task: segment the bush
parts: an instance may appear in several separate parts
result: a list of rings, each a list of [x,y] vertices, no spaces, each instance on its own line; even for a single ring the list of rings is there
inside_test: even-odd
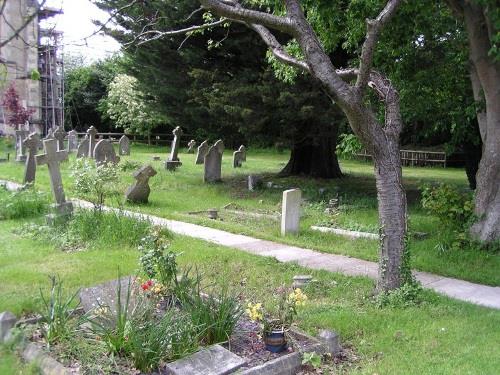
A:
[[[31,187],[29,187],[18,191],[10,193],[6,191],[0,192],[0,220],[23,218],[38,216],[47,212],[49,202],[46,194],[35,190]]]
[[[443,225],[447,227],[462,228],[469,226],[474,218],[473,208],[474,208],[472,193],[462,193],[456,188],[446,184],[441,184],[437,186],[431,186],[427,185],[422,188],[422,196],[421,203],[423,208],[430,214],[437,216]]]
[[[375,297],[375,302],[378,307],[383,307],[387,306],[397,308],[403,308],[417,305],[422,302],[422,296],[423,288],[419,283],[415,282],[406,283],[399,288],[388,292],[381,293]]]
[[[340,140],[337,146],[337,153],[341,158],[349,159],[353,157],[363,149],[362,145],[358,138],[353,134],[340,134]]]

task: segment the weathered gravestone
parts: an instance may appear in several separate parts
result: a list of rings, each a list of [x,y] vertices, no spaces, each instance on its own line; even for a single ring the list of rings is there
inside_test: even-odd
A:
[[[77,148],[77,152],[76,156],[77,158],[88,157],[89,140],[87,135],[80,143]]]
[[[204,141],[203,141],[197,149],[197,153],[195,161],[195,164],[202,164],[204,163],[204,159],[207,153],[209,148],[208,141],[206,140]]]
[[[301,196],[301,189],[291,189],[283,192],[282,205],[281,230],[281,234],[284,236],[288,234],[294,234],[298,233],[299,229]]]
[[[126,308],[125,303],[127,299],[128,290],[133,288],[134,280],[132,277],[122,277],[122,278],[114,280],[88,288],[84,288],[79,291],[80,304],[84,311],[87,313],[100,308],[109,308],[111,313],[116,314],[117,306],[117,296],[119,290],[122,303],[122,308]],[[135,294],[131,293],[128,308],[130,313],[140,302],[140,299],[135,298]]]
[[[184,132],[182,130],[178,125],[173,131],[174,138],[172,142],[171,151],[168,159],[165,163],[165,168],[168,170],[174,170],[182,164],[179,159],[178,157],[178,153],[180,141],[180,138]]]
[[[15,131],[16,139],[16,161],[20,162],[24,162],[26,159],[24,141],[27,137],[29,133],[29,132],[25,130],[17,130]]]
[[[47,222],[52,223],[59,217],[64,217],[71,214],[73,207],[71,202],[66,202],[60,171],[60,162],[68,159],[68,152],[65,150],[57,151],[57,141],[53,139],[43,141],[44,145],[45,154],[36,156],[37,165],[48,164],[51,186],[56,204],[51,206],[55,210],[55,214],[47,215]]]
[[[188,151],[186,152],[190,153],[194,153],[194,149],[196,146],[196,141],[192,139],[188,144]]]
[[[118,163],[120,159],[116,154],[113,146],[110,141],[106,139],[101,139],[103,140],[98,141],[94,149],[93,156],[97,165],[106,164],[110,162],[114,164]]]
[[[119,155],[130,155],[130,142],[129,138],[125,135],[124,135],[120,138],[119,143]]]
[[[51,129],[48,129],[46,136],[45,135],[44,140],[50,139],[54,139],[54,128],[49,128]]]
[[[72,130],[68,132],[68,152],[73,152],[71,151],[77,150],[78,144],[78,135],[76,131],[74,130]]]
[[[152,166],[148,165],[142,167],[135,172],[134,172],[133,176],[137,181],[127,189],[125,193],[126,200],[136,203],[147,203],[150,192],[149,182],[149,178],[157,174],[156,170]]]
[[[221,180],[221,171],[222,157],[224,150],[224,145],[222,140],[218,140],[208,151],[204,159],[204,182],[216,182]]]
[[[254,175],[249,175],[247,179],[248,185],[248,189],[249,191],[253,191],[257,189],[258,187],[262,186],[262,179],[260,176]]]
[[[90,158],[93,158],[94,154],[94,149],[96,145],[97,140],[96,142],[97,129],[93,126],[91,126],[87,131],[87,132],[89,143],[87,156]]]
[[[14,328],[15,325],[17,321],[17,317],[10,312],[6,311],[0,313],[0,343],[3,343],[7,338],[9,334],[11,329]]]
[[[67,132],[65,132],[63,127],[62,126],[58,126],[55,130],[53,134],[54,139],[56,139],[58,143],[58,151],[61,151],[65,149],[64,144],[65,137],[67,136]]]
[[[24,184],[31,183],[35,181],[36,169],[36,159],[35,157],[38,150],[40,139],[39,135],[35,132],[30,134],[28,138],[24,140],[24,145],[28,151],[28,155],[25,164]]]
[[[233,153],[233,166],[234,168],[241,167],[243,161],[246,161],[246,150],[244,145],[241,145],[238,150]]]

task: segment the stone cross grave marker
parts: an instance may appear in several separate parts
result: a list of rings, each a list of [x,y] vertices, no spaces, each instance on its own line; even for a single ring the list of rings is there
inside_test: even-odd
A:
[[[89,158],[93,158],[94,153],[94,149],[96,145],[96,141],[97,129],[93,126],[91,126],[87,131],[88,138],[89,142],[88,152],[87,155]]]
[[[204,158],[207,153],[209,148],[208,141],[206,140],[204,141],[203,141],[197,149],[197,153],[195,161],[195,164],[203,164],[204,162]]]
[[[188,151],[186,152],[190,153],[194,153],[194,149],[196,146],[196,142],[193,138],[188,144]]]
[[[55,130],[53,134],[54,140],[55,138],[58,142],[58,151],[61,151],[65,149],[64,144],[64,140],[67,134],[62,126],[58,126]]]
[[[205,166],[204,175],[204,182],[214,182],[221,181],[221,171],[222,157],[224,150],[224,145],[222,140],[218,140],[208,151],[204,159],[204,168]]]
[[[80,143],[77,148],[77,152],[76,156],[77,158],[88,157],[89,140],[87,134],[85,137]]]
[[[134,172],[133,177],[137,180],[125,191],[125,196],[127,200],[136,203],[147,203],[150,192],[149,181],[150,177],[155,176],[157,173],[155,169],[150,165],[146,165]]]
[[[125,135],[124,135],[120,138],[119,143],[119,155],[130,155],[130,142],[129,138]]]
[[[35,157],[38,151],[39,141],[40,143],[40,136],[35,132],[29,135],[24,141],[24,145],[28,151],[28,155],[26,161],[25,166],[24,183],[31,183],[35,181],[36,169],[36,159]]]
[[[294,234],[298,233],[299,229],[300,214],[301,194],[301,189],[291,189],[283,192],[282,205],[281,228],[281,235],[284,236],[288,234]]]
[[[48,166],[52,191],[55,199],[56,203],[53,207],[56,212],[56,216],[64,216],[72,213],[72,206],[71,202],[66,202],[60,170],[60,163],[68,158],[68,152],[65,150],[57,151],[57,140],[53,139],[43,141],[44,145],[45,154],[36,156],[37,165],[42,165],[47,164]],[[48,215],[47,220],[54,220],[54,215]]]
[[[24,141],[27,137],[29,133],[29,132],[25,130],[17,130],[15,131],[16,139],[16,161],[20,162],[24,162],[26,159]]]
[[[178,125],[173,131],[174,138],[172,142],[171,151],[169,157],[165,163],[165,169],[173,171],[174,170],[182,164],[179,159],[178,157],[178,153],[180,141],[180,138],[184,132],[182,130]]]
[[[241,167],[243,161],[246,161],[246,150],[244,145],[241,145],[238,150],[233,153],[233,166],[234,168]]]
[[[46,137],[45,135],[44,140],[49,139],[54,139],[54,130],[55,129],[51,128],[47,131]]]
[[[113,146],[110,141],[106,139],[103,139],[96,143],[93,156],[97,165],[104,164],[111,162],[115,164],[119,162],[120,158],[116,156],[115,150],[114,150]]]
[[[68,132],[68,152],[73,152],[71,151],[77,150],[78,144],[78,136],[76,131],[74,130],[72,130]]]

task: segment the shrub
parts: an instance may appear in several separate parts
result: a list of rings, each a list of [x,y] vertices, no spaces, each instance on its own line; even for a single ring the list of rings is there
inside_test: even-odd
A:
[[[31,187],[30,187],[10,193],[6,191],[0,193],[0,220],[13,219],[37,216],[47,212],[49,202],[46,194],[35,190]]]
[[[40,293],[43,304],[43,308],[40,312],[41,318],[41,330],[43,335],[47,342],[49,348],[54,343],[67,337],[72,330],[70,323],[71,320],[74,316],[74,310],[72,306],[78,291],[68,297],[64,297],[62,282],[57,276],[50,276],[51,285],[50,294],[46,298],[40,288]]]
[[[473,209],[474,207],[472,193],[462,193],[456,188],[446,184],[441,184],[437,186],[431,186],[427,185],[422,188],[422,196],[421,203],[423,208],[429,213],[438,217],[442,224],[448,227],[459,228],[463,228],[469,225],[474,218]]]
[[[422,302],[422,295],[423,289],[421,285],[417,282],[409,282],[404,284],[399,288],[391,291],[378,294],[375,298],[375,304],[379,307],[383,307],[387,306],[397,308],[403,308],[412,306],[417,305]]]
[[[358,138],[353,134],[340,134],[340,140],[337,146],[337,154],[341,157],[346,158],[344,159],[349,159],[353,157],[362,150],[363,147]]]

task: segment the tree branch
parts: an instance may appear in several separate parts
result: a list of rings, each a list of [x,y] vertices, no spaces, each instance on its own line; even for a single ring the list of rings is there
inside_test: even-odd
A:
[[[34,19],[37,16],[41,9],[43,7],[47,0],[42,0],[40,4],[36,7],[35,11],[31,14],[24,20],[23,24],[16,29],[15,29],[11,27],[14,32],[13,33],[13,34],[8,37],[3,41],[0,42],[0,48],[1,48],[7,44],[12,40],[18,36]],[[9,0],[5,0],[2,4],[2,12],[0,13],[4,19],[5,20],[6,20],[5,16],[2,14],[6,3]]]
[[[366,39],[363,44],[360,58],[359,73],[356,83],[356,86],[360,91],[363,94],[370,76],[370,71],[372,66],[374,49],[379,37],[380,32],[385,25],[392,17],[401,3],[401,0],[389,0],[383,10],[379,14],[376,19],[366,19],[367,27]]]

